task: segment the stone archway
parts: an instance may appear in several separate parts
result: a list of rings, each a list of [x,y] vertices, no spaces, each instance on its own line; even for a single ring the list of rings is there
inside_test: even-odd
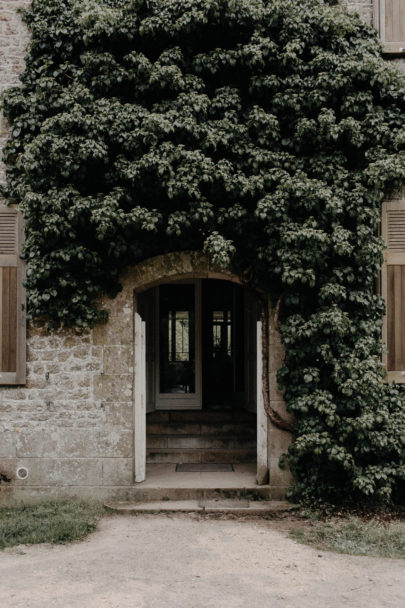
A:
[[[241,284],[242,280],[236,275],[223,269],[214,266],[207,257],[203,253],[194,251],[186,251],[182,252],[170,253],[145,260],[130,270],[124,280],[125,283],[130,282],[130,288],[139,293],[147,290],[156,285],[163,280],[168,281],[173,281],[191,278],[209,278],[226,280]]]
[[[190,279],[219,279],[243,284],[243,280],[232,272],[216,267],[202,252],[194,251],[168,253],[150,258],[126,270],[122,276],[122,291],[113,299],[104,298],[102,304],[109,313],[109,321],[102,331],[104,345],[112,337],[117,347],[121,343],[130,347],[129,355],[134,361],[134,315],[136,311],[136,296],[163,282]],[[270,485],[274,488],[272,498],[283,498],[286,489],[291,483],[291,474],[279,468],[279,458],[286,450],[291,440],[289,433],[274,426],[264,413],[262,424],[266,429],[264,439],[262,431],[261,451],[266,451],[265,457],[270,473]],[[270,319],[269,352],[269,372],[270,402],[273,409],[285,416],[285,406],[282,393],[277,389],[276,372],[282,366],[283,352],[279,332]]]

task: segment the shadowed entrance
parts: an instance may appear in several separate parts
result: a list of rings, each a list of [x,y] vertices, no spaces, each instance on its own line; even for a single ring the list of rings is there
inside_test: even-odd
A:
[[[146,471],[146,411],[148,411],[148,424],[160,426],[159,432],[156,427],[148,428],[149,436],[157,435],[170,425],[177,431],[164,438],[165,448],[153,447],[154,450],[191,449],[182,442],[194,440],[207,431],[207,416],[214,418],[221,427],[221,433],[226,429],[229,433],[227,438],[231,439],[235,434],[231,426],[233,421],[226,421],[223,415],[235,417],[256,417],[255,441],[256,461],[245,465],[249,468],[250,485],[255,485],[254,475],[257,468],[262,484],[268,470],[268,419],[264,410],[262,382],[262,334],[261,323],[257,321],[249,302],[254,303],[255,297],[244,302],[244,312],[251,321],[252,327],[246,334],[252,339],[245,349],[245,397],[255,391],[254,410],[257,414],[249,413],[249,400],[244,399],[244,409],[209,411],[203,409],[202,382],[200,393],[202,400],[198,401],[198,369],[202,380],[202,367],[197,365],[195,369],[196,394],[184,392],[182,408],[178,407],[180,394],[160,393],[160,361],[156,365],[156,341],[159,337],[156,321],[159,317],[156,309],[157,293],[153,288],[176,283],[190,283],[207,280],[226,281],[230,284],[243,286],[241,278],[224,269],[216,267],[202,252],[175,252],[149,259],[130,269],[124,279],[124,290],[132,288],[134,295],[134,478],[137,483],[154,477],[153,487],[157,483],[162,491],[160,470],[166,480],[171,470],[175,478],[174,485],[179,484],[178,475],[200,475],[196,473],[174,473],[177,462],[166,464],[149,464]],[[163,396],[166,400],[166,405],[177,403],[177,408],[156,407]],[[174,440],[173,434],[179,435],[175,440],[183,445],[179,448],[169,448],[168,444]],[[192,421],[185,418],[194,415],[204,416],[204,420]],[[229,487],[236,483],[235,487],[240,488],[242,481],[229,480]],[[138,490],[133,489],[139,496],[143,495],[142,485]],[[237,421],[246,431],[246,421]],[[195,399],[194,407],[190,408],[190,397]],[[227,475],[234,477],[235,473],[220,473],[221,477]],[[195,322],[195,327],[201,331],[201,322]],[[244,294],[255,296],[244,287]],[[162,441],[161,437],[155,437],[156,445]],[[209,462],[218,461],[211,454]],[[192,430],[198,437],[190,437]],[[180,429],[181,425],[187,425],[186,429]],[[147,331],[147,326],[155,329]],[[260,385],[256,391],[256,381]],[[157,399],[157,386],[160,394]],[[189,424],[197,425],[190,429]],[[141,311],[146,318],[142,320]],[[199,342],[194,337],[195,345]],[[197,305],[194,314],[199,310]]]
[[[159,284],[138,297],[138,310],[146,325],[146,348],[147,462],[161,464],[256,463],[256,325],[258,309],[255,296],[242,286],[228,281],[213,279],[192,279]]]

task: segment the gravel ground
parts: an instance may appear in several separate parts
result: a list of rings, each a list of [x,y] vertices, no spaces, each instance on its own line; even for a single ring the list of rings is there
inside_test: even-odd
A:
[[[0,607],[5,608],[253,608],[341,608],[346,605],[358,608],[402,608],[405,604],[405,561],[340,555],[317,550],[296,543],[286,536],[285,523],[275,521],[249,520],[204,519],[200,516],[129,515],[105,517],[100,522],[97,531],[82,541],[66,545],[19,546],[0,552]]]

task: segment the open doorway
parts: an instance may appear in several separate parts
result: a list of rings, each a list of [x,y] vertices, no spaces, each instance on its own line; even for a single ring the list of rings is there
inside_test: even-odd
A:
[[[259,427],[257,415],[261,392],[261,359],[258,365],[258,326],[259,306],[256,294],[237,282],[206,278],[164,282],[136,296],[138,322],[143,326],[145,349],[143,374],[145,378],[146,427],[145,462],[151,464],[191,465],[204,464],[250,465],[250,469],[258,463]],[[140,462],[140,443],[142,437],[135,440],[135,451]],[[260,442],[263,452],[267,450],[267,442]]]
[[[213,279],[197,279],[162,284],[138,295],[138,311],[146,326],[146,340],[147,412],[158,410],[200,409],[207,410],[256,410],[256,325],[258,313],[258,305],[254,294],[242,286],[233,282]]]

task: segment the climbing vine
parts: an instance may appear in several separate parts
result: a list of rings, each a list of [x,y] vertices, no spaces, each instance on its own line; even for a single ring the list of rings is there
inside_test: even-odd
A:
[[[294,442],[286,456],[297,480],[292,495],[296,500],[387,500],[398,497],[404,482],[403,440],[405,427],[404,396],[398,387],[384,384],[381,363],[381,319],[385,305],[374,289],[384,250],[378,232],[382,200],[405,178],[405,82],[393,66],[383,61],[377,36],[358,18],[323,0],[35,0],[26,15],[32,38],[21,86],[8,91],[3,104],[11,126],[11,137],[4,152],[8,170],[7,200],[19,203],[25,216],[28,302],[30,317],[45,317],[53,324],[90,326],[106,317],[96,304],[100,293],[117,294],[122,269],[150,256],[174,250],[203,249],[219,264],[248,275],[279,304],[278,318],[287,359],[279,375],[289,410],[295,414]]]

